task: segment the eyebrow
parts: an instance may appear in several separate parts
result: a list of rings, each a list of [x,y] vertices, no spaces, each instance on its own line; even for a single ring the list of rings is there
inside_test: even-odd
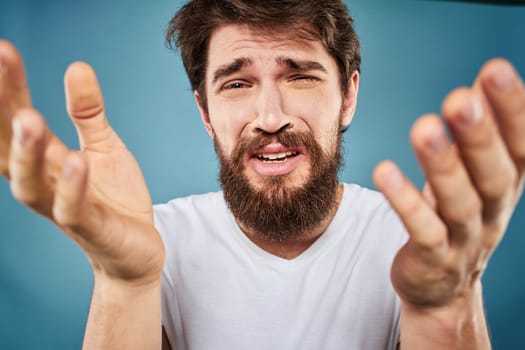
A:
[[[287,57],[277,57],[276,61],[278,65],[286,67],[292,70],[305,72],[314,70],[321,71],[326,73],[327,71],[325,67],[320,63],[315,61],[301,60],[297,60]],[[249,58],[245,57],[241,57],[236,59],[230,63],[225,64],[220,66],[214,71],[212,83],[214,84],[220,79],[227,76],[231,75],[240,71],[244,68],[253,64],[253,61]]]
[[[320,63],[316,61],[300,60],[295,60],[291,58],[287,57],[277,57],[277,61],[279,65],[283,65],[292,70],[303,71],[308,71],[317,70],[322,72],[327,73],[326,68]]]
[[[236,58],[233,62],[223,65],[216,69],[213,75],[213,84],[217,82],[220,78],[231,75],[252,64],[253,62],[251,59],[242,57],[244,58]]]

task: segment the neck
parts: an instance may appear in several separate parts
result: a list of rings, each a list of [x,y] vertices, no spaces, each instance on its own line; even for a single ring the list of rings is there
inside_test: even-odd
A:
[[[238,220],[236,220],[239,226],[243,232],[251,241],[262,249],[272,254],[282,258],[291,260],[299,256],[313,244],[326,230],[333,219],[336,213],[343,195],[343,185],[339,183],[337,190],[336,198],[330,211],[326,217],[315,227],[311,230],[291,239],[281,241],[269,240],[262,235],[249,229]]]

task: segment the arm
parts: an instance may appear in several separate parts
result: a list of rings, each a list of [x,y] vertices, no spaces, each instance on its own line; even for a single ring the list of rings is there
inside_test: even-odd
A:
[[[22,60],[18,52],[10,43],[0,40],[0,172],[9,182],[14,197],[38,213],[48,218],[83,249],[93,267],[95,282],[91,307],[85,337],[84,347],[90,349],[152,349],[161,347],[160,286],[161,272],[164,260],[164,249],[160,238],[154,227],[151,199],[138,164],[109,124],[104,113],[104,102],[94,71],[85,63],[73,63],[66,72],[65,81],[67,108],[79,136],[80,151],[69,150],[48,128],[43,118],[31,105]]]
[[[481,277],[491,255],[502,238],[523,189],[525,166],[525,88],[517,73],[507,61],[497,59],[487,63],[482,69],[473,87],[456,89],[444,101],[442,114],[454,141],[448,139],[443,123],[437,116],[429,115],[420,118],[415,124],[411,134],[411,139],[417,158],[428,181],[423,192],[418,191],[393,163],[385,162],[379,165],[374,174],[374,180],[399,215],[409,233],[409,241],[399,250],[392,267],[391,276],[394,287],[401,298],[401,345],[403,349],[491,349],[483,311]]]
[[[474,295],[469,295],[459,300],[457,306],[438,308],[427,310],[412,307],[406,303],[402,304],[400,342],[403,349],[424,349],[430,347],[434,349],[491,349],[490,341],[485,318],[481,290],[481,284],[478,280],[473,291]]]
[[[161,349],[161,332],[160,283],[155,283],[142,286],[130,286],[106,280],[98,276],[95,280],[93,295],[84,340],[83,349]]]

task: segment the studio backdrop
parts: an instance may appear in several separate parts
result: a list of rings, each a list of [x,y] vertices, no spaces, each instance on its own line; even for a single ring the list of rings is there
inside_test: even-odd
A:
[[[52,130],[71,147],[78,147],[75,133],[64,108],[63,75],[67,65],[76,60],[88,61],[97,72],[105,96],[108,118],[141,164],[155,203],[164,202],[175,197],[218,190],[218,167],[212,144],[202,125],[178,54],[167,49],[164,42],[165,25],[183,2],[172,0],[112,0],[74,1],[0,0],[0,36],[13,42],[24,56],[34,104],[46,118]],[[357,113],[349,130],[344,136],[345,166],[340,179],[372,187],[371,176],[374,167],[381,159],[393,159],[420,187],[424,181],[411,150],[408,139],[410,127],[419,115],[429,112],[439,112],[442,99],[454,87],[471,84],[483,62],[492,57],[503,56],[512,61],[523,76],[525,72],[525,7],[492,5],[446,1],[388,0],[347,0],[361,40],[363,63]],[[38,217],[12,199],[7,182],[0,182],[0,349],[80,349],[93,283],[90,267],[81,250],[50,223]],[[525,229],[525,201],[521,200],[507,233],[483,278],[487,313],[495,350],[525,349]]]

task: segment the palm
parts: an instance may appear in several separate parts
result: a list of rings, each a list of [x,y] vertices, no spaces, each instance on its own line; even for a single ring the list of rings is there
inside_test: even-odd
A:
[[[98,216],[98,220],[93,220],[95,225],[86,227],[90,232],[72,232],[72,237],[89,235],[88,249],[101,249],[109,256],[114,257],[114,266],[107,267],[118,277],[131,278],[140,278],[154,270],[160,269],[162,264],[163,248],[159,237],[153,227],[152,204],[148,190],[139,167],[135,159],[127,149],[120,147],[105,153],[89,150],[83,151],[90,170],[90,175],[86,193],[86,203],[88,207],[96,208],[94,216]],[[79,241],[81,245],[85,245],[84,241]]]
[[[89,200],[99,203],[103,203],[107,208],[124,215],[137,218],[151,223],[152,205],[149,193],[138,164],[133,156],[125,147],[113,149],[106,153],[90,150],[84,150],[83,152],[89,166],[90,172],[88,192],[89,194]]]
[[[37,212],[47,217],[80,245],[88,255],[94,267],[103,269],[106,274],[119,279],[134,280],[157,276],[162,266],[164,253],[161,241],[153,226],[152,204],[146,184],[136,160],[106,121],[103,100],[95,74],[90,67],[82,63],[73,64],[66,74],[66,95],[68,111],[78,131],[81,149],[79,153],[71,151],[55,136],[50,132],[42,118],[32,110],[21,59],[13,46],[5,42],[0,42],[0,51],[8,51],[8,74],[0,79],[0,173],[10,181],[14,196]],[[81,165],[74,176],[75,180],[66,180],[63,168],[72,157]],[[25,133],[32,135],[32,143],[21,142],[20,137],[13,139],[14,130],[11,126],[14,117]]]

